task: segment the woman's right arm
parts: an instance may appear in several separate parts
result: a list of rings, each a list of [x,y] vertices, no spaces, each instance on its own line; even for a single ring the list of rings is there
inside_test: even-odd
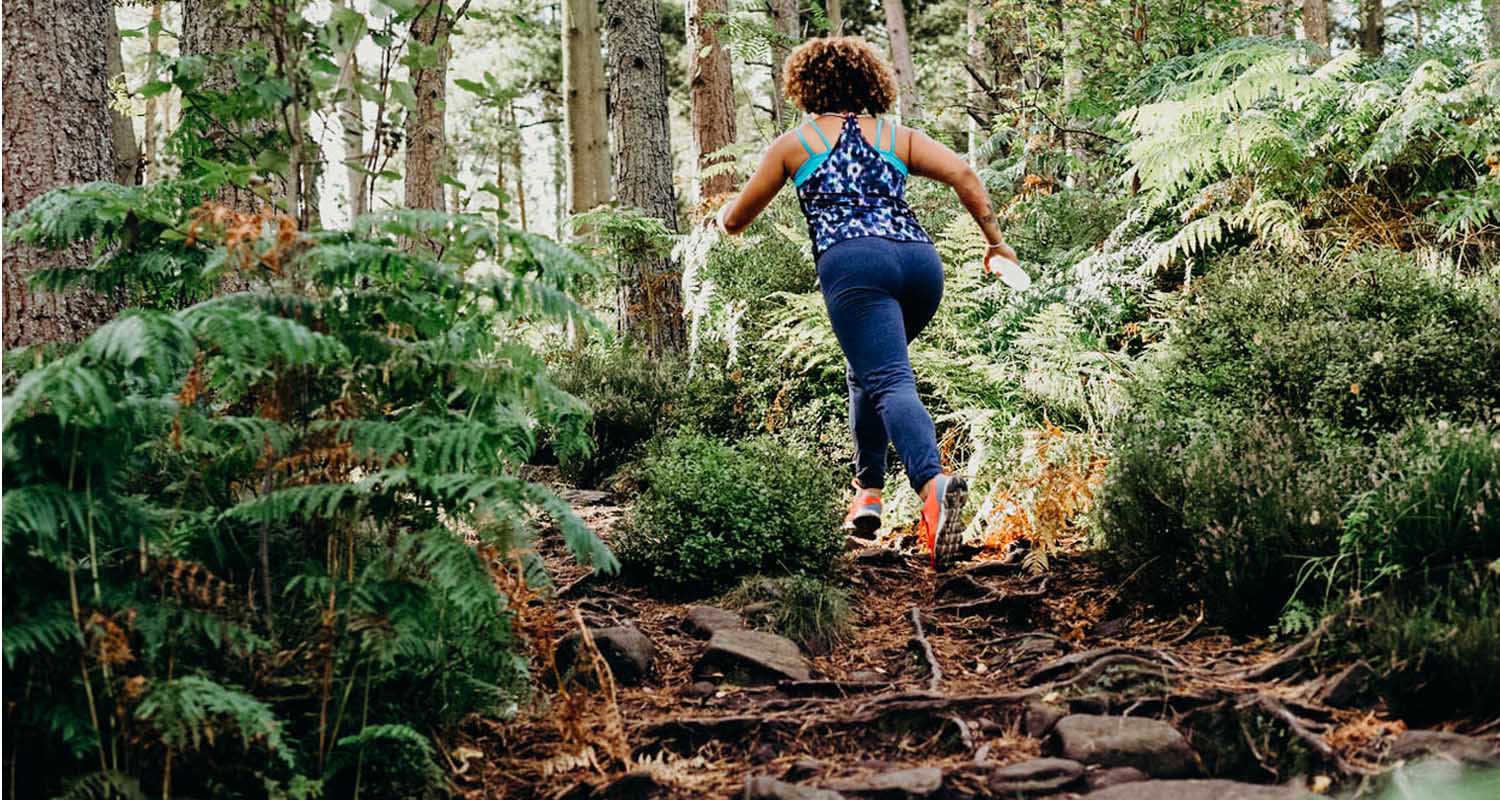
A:
[[[989,201],[988,191],[968,163],[949,148],[914,128],[910,134],[907,163],[911,173],[947,184],[955,190],[961,202],[982,230],[988,244],[985,260],[987,267],[991,255],[1000,255],[1013,261],[1017,260],[1014,250],[1006,244]]]

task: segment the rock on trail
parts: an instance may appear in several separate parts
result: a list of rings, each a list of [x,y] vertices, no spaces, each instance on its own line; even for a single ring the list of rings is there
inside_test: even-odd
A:
[[[1195,755],[1182,734],[1168,723],[1146,718],[1074,714],[1059,719],[1053,730],[1060,756],[1080,762],[1108,767],[1134,767],[1156,778],[1185,778],[1198,774]]]
[[[809,664],[793,641],[777,635],[753,630],[721,629],[712,635],[694,670],[695,677],[706,678],[720,675],[732,681],[745,684],[774,683],[784,680],[805,681],[811,679]]]

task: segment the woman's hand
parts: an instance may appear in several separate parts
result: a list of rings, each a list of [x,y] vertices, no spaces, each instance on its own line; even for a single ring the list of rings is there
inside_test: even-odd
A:
[[[986,249],[983,261],[986,273],[992,275],[997,274],[998,270],[992,266],[992,259],[997,256],[1013,262],[1020,262],[1016,253],[1004,240],[988,245]]]

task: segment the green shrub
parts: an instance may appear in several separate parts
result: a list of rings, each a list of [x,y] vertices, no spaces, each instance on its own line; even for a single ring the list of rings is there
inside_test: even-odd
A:
[[[744,612],[757,627],[766,627],[796,642],[811,654],[820,655],[831,651],[833,647],[848,639],[850,634],[848,592],[830,582],[807,576],[792,576],[777,578],[756,576],[746,579],[723,599],[725,606]]]
[[[755,438],[728,445],[697,434],[681,434],[654,443],[641,463],[640,476],[646,488],[632,508],[617,546],[623,565],[655,592],[701,594],[723,591],[748,575],[823,574],[829,570],[843,543],[839,526],[840,484],[821,461],[769,438]]]
[[[1143,570],[1136,587],[1157,587],[1162,600],[1181,599],[1184,584],[1202,596],[1220,622],[1249,628],[1271,622],[1304,579],[1303,596],[1317,598],[1360,587],[1360,580],[1423,565],[1433,558],[1449,561],[1481,558],[1493,551],[1493,533],[1474,537],[1475,525],[1490,531],[1495,522],[1466,517],[1461,502],[1493,492],[1493,457],[1480,439],[1421,433],[1413,428],[1426,418],[1446,418],[1456,427],[1486,418],[1500,384],[1500,316],[1491,291],[1455,277],[1431,274],[1394,255],[1374,255],[1335,265],[1269,262],[1246,257],[1223,264],[1201,281],[1191,301],[1171,321],[1174,333],[1140,369],[1129,391],[1133,405],[1113,437],[1114,459],[1098,505],[1103,543],[1125,571]],[[1448,506],[1441,515],[1413,509],[1412,499]],[[1378,521],[1378,532],[1360,520]]]

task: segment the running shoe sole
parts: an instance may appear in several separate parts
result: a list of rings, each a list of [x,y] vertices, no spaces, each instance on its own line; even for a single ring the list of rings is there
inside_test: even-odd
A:
[[[856,532],[862,536],[867,537],[879,530],[881,519],[879,515],[873,514],[862,514],[849,521],[844,526],[844,530],[851,530]]]
[[[944,484],[941,511],[933,548],[933,567],[938,568],[945,567],[954,560],[961,544],[963,525],[961,520],[962,512],[967,499],[967,486],[965,481],[958,477],[950,477]]]

